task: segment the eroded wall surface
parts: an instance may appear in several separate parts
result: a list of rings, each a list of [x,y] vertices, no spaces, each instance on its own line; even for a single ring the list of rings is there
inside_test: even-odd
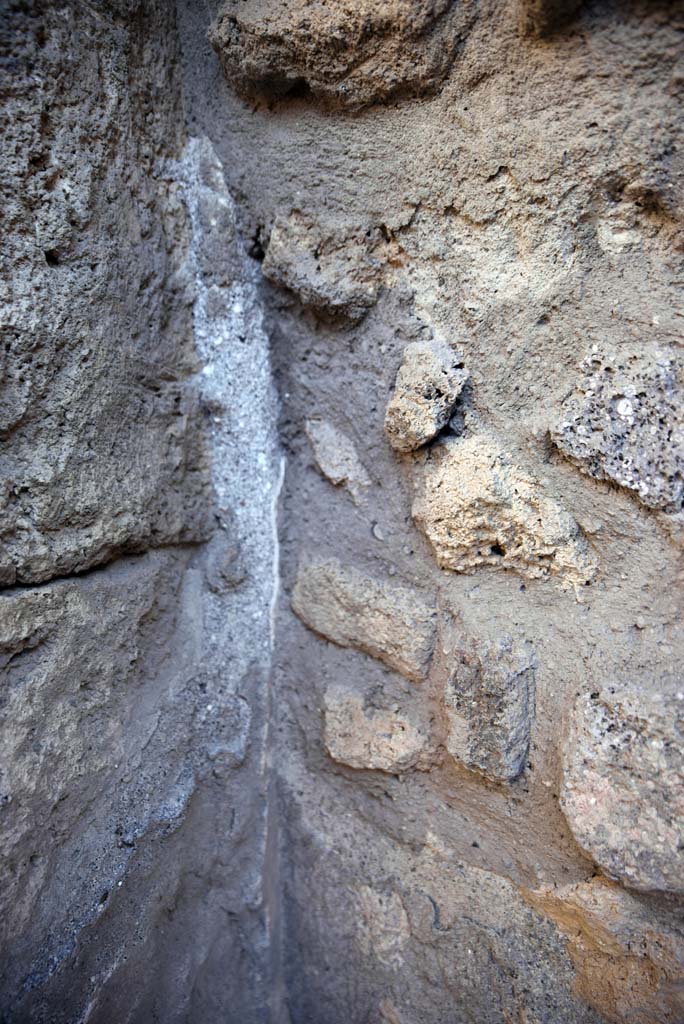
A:
[[[277,543],[273,509],[280,479],[267,339],[256,313],[255,271],[240,244],[220,162],[207,142],[187,136],[174,5],[123,0],[119,3],[2,3],[3,200],[3,339],[0,358],[0,705],[1,1019],[14,1022],[264,1020],[270,987],[271,910],[264,880],[273,845],[267,758],[268,690]]]
[[[90,2],[3,4],[2,74],[7,190],[3,195],[6,325],[0,356],[0,550],[2,955],[1,1014],[7,1021],[268,1021],[274,1024],[657,1024],[684,1020],[682,566],[684,472],[682,332],[684,267],[682,133],[684,14],[679,3],[450,0],[250,0]]]

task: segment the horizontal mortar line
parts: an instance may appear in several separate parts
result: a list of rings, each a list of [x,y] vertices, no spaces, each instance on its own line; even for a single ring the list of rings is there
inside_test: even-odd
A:
[[[129,560],[140,559],[155,552],[172,551],[197,551],[207,544],[210,538],[204,540],[171,542],[148,547],[128,550],[122,549],[111,557],[94,565],[78,570],[48,577],[44,580],[32,582],[20,582],[0,588],[0,597],[39,589],[56,584],[73,580],[87,579],[93,576],[107,571],[121,563]]]

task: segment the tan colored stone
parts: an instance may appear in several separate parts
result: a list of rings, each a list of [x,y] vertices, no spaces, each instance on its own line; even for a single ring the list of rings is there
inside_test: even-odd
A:
[[[565,584],[577,586],[592,580],[596,574],[596,563],[586,541],[573,517],[554,499],[543,494],[541,484],[517,465],[493,438],[484,433],[461,438],[454,438],[434,447],[430,452],[418,483],[418,493],[413,506],[413,518],[424,531],[442,568],[468,573],[482,566],[498,566],[531,578],[556,576]]]
[[[328,4],[308,0],[228,0],[222,7],[209,36],[221,60],[226,75],[238,90],[249,95],[282,96],[298,89],[330,105],[353,109],[396,98],[433,92],[441,84],[458,50],[459,31],[463,32],[473,17],[468,5],[454,4],[449,0],[341,0]]]
[[[380,891],[364,884],[359,890],[357,896],[359,908],[359,924],[358,941],[365,956],[374,956],[382,963],[400,965],[402,960],[402,950],[410,938],[410,927],[407,914],[399,894],[394,891]]]
[[[308,627],[339,646],[355,648],[375,658],[414,681],[420,681],[426,677],[434,644],[436,625],[434,605],[417,591],[399,584],[381,582],[333,560],[300,565],[292,600],[293,609]]]
[[[463,367],[462,358],[445,343],[434,340],[415,342],[407,346],[397,375],[394,394],[387,406],[385,418],[385,432],[392,447],[399,451],[411,451],[429,442],[446,426],[469,375]]]
[[[378,1006],[378,1011],[382,1024],[404,1024],[398,1010],[389,999],[382,999]]]
[[[315,459],[322,474],[335,486],[346,485],[355,503],[359,503],[365,490],[369,487],[371,482],[351,440],[327,420],[309,419],[305,425],[306,434],[311,444]]]
[[[287,217],[279,217],[274,224],[262,266],[263,275],[273,283],[293,291],[302,303],[324,317],[341,317],[353,322],[361,320],[377,300],[381,264],[371,256],[363,231],[360,239],[355,236],[350,238],[311,220],[296,210]]]
[[[652,692],[626,685],[607,687],[602,692],[577,698],[563,751],[564,772],[560,802],[578,842],[608,874],[637,889],[684,893],[684,685],[660,681]]]
[[[326,692],[324,703],[324,740],[327,751],[334,760],[354,768],[378,770],[398,774],[413,768],[427,770],[434,762],[434,756],[430,746],[429,724],[422,720],[415,710],[368,707],[362,695],[340,686],[334,686]]]

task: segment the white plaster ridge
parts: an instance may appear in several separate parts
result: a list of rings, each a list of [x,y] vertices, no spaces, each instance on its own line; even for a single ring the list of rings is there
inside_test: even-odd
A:
[[[203,364],[200,385],[202,400],[210,413],[211,469],[219,524],[237,543],[248,574],[243,584],[225,594],[205,593],[205,647],[210,644],[212,663],[237,685],[249,668],[269,666],[273,640],[272,621],[278,590],[278,556],[276,510],[283,472],[277,436],[277,397],[271,374],[269,345],[257,290],[258,270],[245,253],[237,232],[234,203],[226,185],[221,164],[208,138],[190,138],[182,158],[173,169],[181,182],[192,229],[189,261],[195,289],[194,324],[196,347]]]
[[[196,348],[203,365],[200,382],[201,398],[210,415],[211,470],[219,525],[238,546],[247,577],[238,586],[221,594],[202,587],[202,660],[207,672],[220,680],[219,692],[246,698],[252,713],[245,720],[257,776],[252,784],[263,800],[251,874],[244,882],[249,905],[263,909],[262,941],[269,977],[268,1021],[277,1024],[285,1019],[280,950],[279,832],[271,744],[276,733],[272,726],[271,660],[275,639],[279,578],[278,502],[285,475],[285,459],[278,444],[277,425],[278,401],[271,370],[269,339],[264,326],[258,290],[259,269],[247,256],[238,234],[235,211],[219,158],[207,138],[190,138],[181,160],[172,167],[173,178],[181,183],[192,230],[187,268],[194,288],[194,327]],[[216,712],[227,711],[219,700]]]

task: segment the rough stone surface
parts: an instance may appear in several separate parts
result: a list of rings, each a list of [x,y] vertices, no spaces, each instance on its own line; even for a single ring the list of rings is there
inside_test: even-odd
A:
[[[420,682],[427,674],[435,638],[436,620],[435,608],[419,592],[395,583],[385,583],[332,560],[322,562],[310,562],[300,567],[292,597],[292,607],[305,624],[326,639],[343,647],[353,647],[377,659],[414,682]]]
[[[513,570],[530,578],[556,576],[563,582],[577,586],[591,581],[596,573],[596,563],[577,524],[569,513],[553,498],[544,494],[538,482],[515,464],[510,456],[491,438],[482,433],[460,439],[452,439],[432,449],[418,482],[418,495],[413,505],[413,518],[425,532],[440,566],[459,572],[471,572],[482,566],[496,566]]]
[[[450,754],[469,769],[481,772],[491,780],[509,781],[517,777],[525,768],[529,749],[531,726],[534,716],[534,670],[536,661],[532,651],[521,645],[515,645],[510,637],[504,637],[494,644],[479,644],[467,641],[455,644],[449,653],[453,667],[445,688],[444,699],[448,723],[446,747]]]
[[[395,383],[395,392],[387,407],[384,424],[385,432],[393,448],[399,451],[412,451],[433,439],[447,424],[469,375],[463,367],[462,358],[445,343],[435,339],[428,342],[415,342],[407,346]]]
[[[278,218],[273,226],[262,267],[263,273],[269,280],[294,292],[303,305],[324,316],[345,318],[353,322],[361,320],[376,301],[379,283],[379,267],[377,259],[373,256],[366,237],[341,237],[331,226],[327,228],[295,210],[287,218]]]
[[[624,351],[608,350],[604,347],[591,352],[581,364],[582,376],[575,392],[564,404],[560,420],[553,428],[551,436],[562,452],[590,476],[609,481],[634,493],[645,506],[670,513],[680,513],[684,507],[684,369],[677,352],[669,348],[654,348]]]
[[[421,722],[415,711],[394,707],[385,709],[368,706],[363,696],[351,690],[337,686],[326,691],[324,706],[324,740],[327,751],[334,760],[355,768],[375,769],[386,772],[399,773],[415,768],[426,770],[434,764],[435,758],[430,748],[429,724]]]
[[[350,438],[328,421],[311,419],[306,422],[305,428],[318,466],[325,477],[336,486],[345,485],[357,504],[361,501],[371,481]]]
[[[530,1],[522,33],[519,0],[362,3],[9,0],[0,16],[4,159],[14,183],[3,197],[4,250],[18,265],[10,312],[23,334],[2,347],[3,477],[13,479],[6,506],[25,517],[0,538],[9,619],[2,692],[11,800],[0,806],[5,912],[0,1017],[10,1024],[195,1024],[523,1024],[681,1024],[684,965],[674,817],[680,789],[671,679],[684,654],[681,553],[672,543],[684,520],[661,477],[658,508],[633,499],[652,469],[673,466],[684,266],[683,16],[675,0],[607,0],[575,6]],[[471,377],[439,439],[401,459],[388,443],[383,422],[406,347],[434,338],[455,342]],[[529,644],[537,655],[524,771],[506,783],[449,755],[446,693],[458,666],[482,696],[468,725],[470,750],[508,772],[522,748],[520,703],[489,700],[488,673],[506,696]],[[358,504],[314,467],[308,421],[341,430],[372,481]],[[548,435],[587,409],[604,469],[618,452],[646,467],[627,487],[599,481]],[[648,415],[621,434],[606,383],[594,408],[578,367],[588,354],[627,356],[622,374]],[[560,803],[564,761],[581,788],[592,775],[608,812],[566,818]],[[411,500],[424,501],[429,480],[439,545],[454,536],[463,572],[440,566],[428,528],[411,517]],[[326,752],[326,701],[338,693],[339,752],[366,764],[358,769]],[[568,735],[586,715],[587,765],[568,759]],[[605,734],[574,702],[594,693],[607,702]],[[293,613],[291,596],[299,587],[310,619],[339,639],[328,644]],[[91,449],[101,470],[93,489],[76,478]],[[299,566],[330,566],[336,569],[297,585]],[[31,804],[41,828],[28,829],[22,806]],[[225,70],[207,38],[213,21]],[[632,681],[615,706],[615,680]],[[11,352],[31,353],[30,374]]]
[[[170,14],[160,2],[136,11],[118,26],[101,21],[98,11],[67,3],[54,8],[38,3],[7,11],[6,46],[13,64],[4,81],[4,149],[8,156],[2,201],[4,285],[0,294],[5,332],[0,361],[0,438],[0,584],[39,582],[103,563],[118,554],[175,542],[197,541],[208,535],[209,477],[193,371],[198,368],[192,346],[189,283],[183,272],[185,232],[176,188],[154,174],[156,163],[176,150],[182,130]]]
[[[590,853],[607,874],[637,889],[684,893],[684,688],[679,680],[660,680],[655,693],[644,687],[617,685],[578,698],[564,746],[564,772],[561,802],[578,843]]]
[[[359,914],[359,944],[366,955],[374,957],[383,964],[393,964],[400,967],[403,955],[403,950],[410,938],[410,925],[405,907],[398,893],[391,891],[378,891],[366,885],[360,888],[357,895]]]
[[[343,1003],[352,1019],[425,1024],[494,1024],[519,1019],[549,1024],[600,1024],[605,1018],[574,991],[576,975],[563,932],[550,917],[532,908],[523,894],[503,878],[468,864],[426,838],[412,849],[372,831],[364,819],[354,821],[353,832],[336,809],[334,797],[329,791],[319,807],[307,803],[303,829],[307,840],[293,848],[293,873],[287,885],[296,942],[287,951],[291,973],[290,1006],[294,1018],[332,1024],[340,1019],[336,1008]],[[354,980],[353,987],[335,965],[340,955]],[[375,857],[354,857],[352,849],[375,851]],[[308,951],[317,949],[315,968]]]
[[[237,89],[251,95],[281,96],[304,91],[335,106],[351,109],[432,92],[441,84],[454,58],[469,15],[469,4],[453,4],[448,0],[348,0],[330,5],[308,0],[231,0],[224,4],[211,31],[211,39],[227,76]]]
[[[604,885],[601,866],[576,841],[559,804],[564,735],[575,695],[599,690],[613,679],[638,678],[655,695],[664,669],[682,660],[681,560],[668,535],[675,514],[654,514],[625,490],[592,480],[548,438],[578,393],[578,367],[588,352],[673,352],[680,343],[684,174],[681,112],[682,8],[669,0],[525,5],[529,23],[521,33],[520,3],[481,0],[440,89],[428,96],[343,109],[334,96],[321,96],[307,61],[295,85],[239,83],[248,105],[205,59],[196,59],[196,95],[204,97],[203,127],[219,119],[226,129],[216,143],[240,201],[240,223],[256,254],[274,224],[295,209],[353,255],[365,238],[378,267],[376,300],[357,321],[321,313],[266,276],[263,291],[282,406],[280,425],[287,461],[280,521],[283,592],[276,614],[277,768],[285,846],[283,967],[291,1020],[323,1024],[377,1020],[392,1024],[598,1024],[606,1021],[679,1022],[682,969],[676,939],[682,897]],[[524,772],[504,785],[448,756],[444,693],[455,664],[439,631],[427,677],[419,689],[352,646],[325,644],[293,616],[289,600],[301,563],[313,551],[386,581],[400,580],[457,618],[464,647],[494,652],[506,635],[536,651],[535,702]],[[440,756],[429,771],[385,772],[353,769],[326,756],[323,711],[326,692],[340,685],[362,695],[368,710],[415,707],[431,718]],[[410,457],[397,458],[384,431],[384,416],[406,348],[437,336],[455,342],[471,377],[444,435]],[[345,432],[374,483],[358,507],[314,472],[306,422],[323,419]],[[227,70],[233,82],[249,42],[269,56],[301,45],[283,6],[263,3],[253,35],[237,30]],[[411,518],[411,501],[424,501],[428,479],[443,558],[451,528],[465,573],[443,568],[426,525]],[[369,18],[369,40],[339,46],[340,59],[359,71],[346,77],[353,93],[375,34],[378,59],[393,52]],[[531,902],[529,893],[595,905],[567,920]],[[327,52],[320,16],[308,25],[307,54]],[[456,469],[459,446],[466,446],[468,474]],[[455,2],[452,17],[475,13],[475,6]],[[330,73],[322,87],[334,92],[341,80]],[[346,5],[327,5],[331,23]],[[600,884],[618,897],[591,896]],[[246,23],[258,9],[245,2]]]
[[[21,955],[52,940],[33,972],[47,976],[73,950],[73,933],[101,913],[142,836],[154,828],[175,827],[196,787],[194,764],[201,763],[202,751],[194,747],[193,708],[185,690],[192,671],[179,622],[178,595],[187,556],[157,555],[118,565],[86,578],[6,593],[0,598],[0,638],[4,697],[0,717],[0,740],[3,748],[1,858],[3,866],[2,901],[4,964],[3,992],[16,977],[24,983],[30,963]],[[58,902],[41,899],[58,878],[63,884]],[[136,713],[131,720],[131,694],[137,690]],[[49,834],[48,847],[40,839]]]
[[[10,585],[0,593],[0,862],[3,955],[0,973],[0,1018],[12,1024],[106,1024],[116,1021],[263,1021],[270,996],[270,932],[277,915],[264,864],[272,859],[271,797],[264,759],[277,542],[272,513],[280,476],[267,339],[257,313],[256,274],[236,237],[232,203],[216,157],[185,141],[175,4],[42,2],[5,4],[0,19],[0,86],[7,171],[3,181],[3,259],[12,264],[1,299],[8,331],[0,359],[0,583]]]

